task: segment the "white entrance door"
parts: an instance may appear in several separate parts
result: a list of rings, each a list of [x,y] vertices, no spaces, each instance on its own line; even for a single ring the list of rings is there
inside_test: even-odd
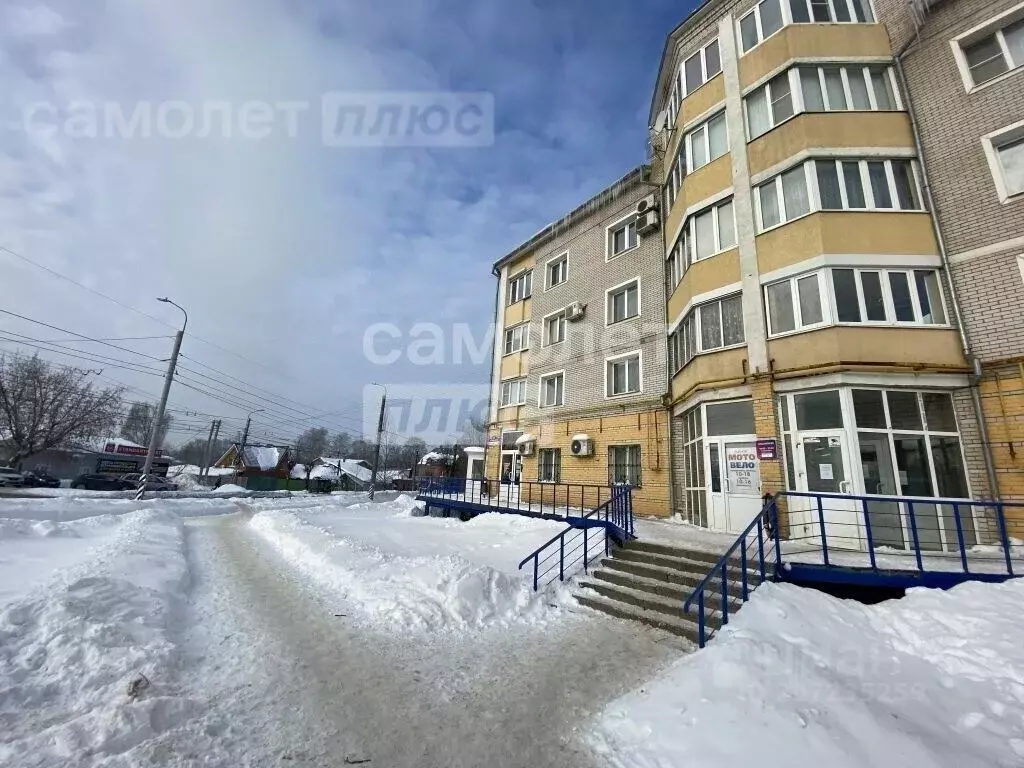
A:
[[[851,462],[845,434],[842,430],[797,433],[796,456],[797,483],[799,490],[812,493],[849,495],[853,493]],[[795,529],[793,538],[810,538],[812,543],[820,542],[822,531],[821,521],[824,520],[824,531],[830,546],[852,549],[862,548],[863,531],[860,511],[857,500],[851,498],[848,502],[841,499],[823,498],[819,509],[818,499],[795,497],[791,499],[791,518]]]
[[[709,487],[710,528],[737,533],[743,530],[759,513],[762,507],[761,494],[760,465],[757,457],[754,439],[727,438],[708,441],[709,460],[708,475],[711,480]]]

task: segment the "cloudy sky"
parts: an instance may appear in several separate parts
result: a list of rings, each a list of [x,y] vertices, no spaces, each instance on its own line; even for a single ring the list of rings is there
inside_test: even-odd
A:
[[[184,377],[171,393],[183,440],[206,419],[184,411],[223,416],[234,426],[252,408],[268,409],[256,419],[262,434],[283,439],[318,420],[335,429],[361,430],[364,388],[371,380],[393,385],[485,383],[491,361],[454,363],[451,342],[456,324],[469,324],[482,344],[493,314],[495,284],[490,264],[535,232],[643,161],[650,94],[665,36],[686,14],[694,0],[334,0],[2,0],[0,21],[0,245],[167,324],[157,322],[0,251],[0,309],[94,338],[165,337],[108,342],[124,349],[70,341],[68,334],[0,312],[0,350],[31,349],[14,341],[50,343],[44,358],[103,371],[102,377],[134,387],[133,398],[160,393],[160,376],[126,367],[163,369],[180,313],[154,299],[167,294],[190,311]],[[351,91],[483,91],[494,95],[496,135],[492,146],[380,148],[324,147],[319,104],[324,92]],[[312,103],[293,137],[282,119],[265,139],[192,135],[178,139],[155,136],[84,135],[66,117],[113,104],[129,115],[137,105],[166,102],[243,104],[256,101]],[[416,323],[436,323],[448,339],[444,365],[374,364],[364,354],[365,329],[378,322],[397,325],[405,340],[379,344],[379,350],[404,349]],[[108,358],[105,366],[70,357],[73,348]],[[24,129],[26,109],[39,103],[53,106],[33,113],[32,130]]]

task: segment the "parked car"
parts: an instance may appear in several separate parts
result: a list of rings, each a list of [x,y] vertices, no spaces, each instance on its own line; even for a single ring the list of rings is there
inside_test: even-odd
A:
[[[52,488],[60,488],[61,481],[44,470],[29,470],[21,474],[24,480],[25,487]]]
[[[146,491],[175,491],[179,490],[179,486],[166,478],[156,475],[149,475],[146,482]],[[121,479],[130,483],[132,488],[138,488],[142,475],[138,473],[130,473],[123,476]]]
[[[24,479],[20,473],[9,467],[0,467],[0,487],[21,487],[25,484]]]
[[[113,475],[97,473],[82,474],[73,480],[71,487],[76,489],[112,491],[130,490],[136,488],[138,484],[133,484]]]

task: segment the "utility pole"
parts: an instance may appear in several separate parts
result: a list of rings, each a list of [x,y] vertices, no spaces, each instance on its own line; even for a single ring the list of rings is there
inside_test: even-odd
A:
[[[241,462],[243,470],[245,469],[244,458],[244,452],[251,426],[252,416],[257,413],[261,413],[265,412],[265,409],[259,409],[250,412],[248,415],[237,460]]]
[[[375,486],[377,481],[381,447],[382,437],[384,429],[384,424],[387,394],[386,388],[382,397],[380,407],[374,463],[369,494],[370,499],[373,500],[375,492]]]
[[[214,442],[217,438],[221,424],[220,420],[213,420],[211,426],[207,444],[204,453],[203,465],[200,472],[200,480],[205,479],[208,475],[211,460],[212,460],[211,452]]]
[[[145,492],[147,476],[150,474],[157,449],[157,444],[160,433],[161,424],[164,417],[170,389],[176,368],[177,361],[188,320],[187,312],[180,306],[167,297],[157,299],[161,302],[171,304],[183,312],[185,318],[182,328],[176,334],[172,355],[169,362],[161,397],[151,432],[147,455],[145,462],[139,487],[136,498],[141,501]]]

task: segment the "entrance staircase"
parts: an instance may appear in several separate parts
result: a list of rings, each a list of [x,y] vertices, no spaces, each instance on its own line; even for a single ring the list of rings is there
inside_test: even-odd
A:
[[[578,581],[577,602],[618,618],[637,621],[683,637],[695,643],[699,643],[699,629],[696,616],[684,614],[681,609],[683,603],[701,583],[708,572],[721,558],[720,554],[694,549],[634,539],[615,549],[584,577]],[[722,598],[720,592],[706,598],[708,628],[716,629],[720,626]],[[742,584],[738,581],[728,581],[729,614],[742,606]],[[730,559],[738,567],[729,569],[739,576],[739,558]]]

